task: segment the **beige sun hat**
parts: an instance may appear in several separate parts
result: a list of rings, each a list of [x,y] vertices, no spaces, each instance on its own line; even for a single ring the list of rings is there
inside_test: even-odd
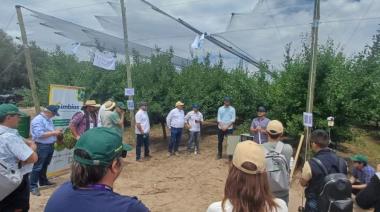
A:
[[[115,109],[116,103],[115,102],[108,100],[110,101],[106,101],[104,104],[106,112],[107,111],[109,111],[113,109],[114,107]]]
[[[100,107],[100,104],[97,104],[95,100],[87,100],[84,104],[83,106],[86,107],[87,106],[96,107]]]
[[[240,142],[236,147],[233,157],[233,165],[240,170],[248,174],[257,174],[265,172],[266,164],[265,159],[265,155],[264,150],[262,146],[253,141],[247,140],[249,141]],[[249,162],[255,164],[258,170],[252,171],[244,168],[243,165],[245,162]]]

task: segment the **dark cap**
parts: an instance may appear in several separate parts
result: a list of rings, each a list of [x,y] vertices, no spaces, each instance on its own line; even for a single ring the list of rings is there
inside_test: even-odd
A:
[[[197,104],[192,104],[192,108],[195,109],[199,109],[199,105]]]
[[[1,104],[0,107],[0,117],[8,115],[15,115],[26,116],[28,115],[20,111],[16,105],[12,104]]]
[[[76,149],[80,149],[86,152],[90,157],[90,159],[84,158],[74,154],[74,160],[81,164],[86,165],[95,165],[108,166],[115,158],[123,156],[123,152],[132,150],[131,145],[123,144],[121,135],[114,130],[114,129],[102,127],[97,127],[99,128],[94,128],[87,131],[82,135],[76,144],[74,153]]]
[[[59,108],[59,106],[57,105],[50,105],[45,108],[56,116],[60,116],[58,112]]]
[[[141,101],[139,105],[141,106],[139,107],[144,106],[148,106],[147,102],[143,101]]]
[[[117,102],[116,105],[118,107],[121,109],[126,110],[127,109],[124,103],[122,102]]]
[[[230,102],[231,101],[231,97],[227,96],[225,96],[224,99],[224,101],[226,101]]]
[[[257,112],[267,112],[265,107],[264,106],[260,106],[257,108]]]

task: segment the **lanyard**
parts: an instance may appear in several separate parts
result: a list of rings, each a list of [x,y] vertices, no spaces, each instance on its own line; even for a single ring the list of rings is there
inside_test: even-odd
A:
[[[88,185],[87,188],[90,189],[94,190],[107,191],[111,191],[111,192],[113,191],[112,187],[106,186],[108,185],[100,184],[90,184],[92,185]]]

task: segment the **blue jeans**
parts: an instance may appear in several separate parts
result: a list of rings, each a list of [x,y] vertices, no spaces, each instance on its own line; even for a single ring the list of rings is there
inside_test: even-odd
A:
[[[305,205],[305,212],[316,212],[320,211],[318,209],[318,199],[316,198],[307,198]]]
[[[199,138],[200,132],[198,131],[199,132],[190,131],[190,138],[188,142],[188,148],[187,148],[189,152],[195,149],[195,151],[199,151]]]
[[[34,164],[30,177],[30,189],[33,189],[38,188],[38,182],[40,186],[45,185],[46,185],[48,181],[47,176],[47,169],[49,164],[50,164],[54,151],[54,144],[44,144],[36,143],[37,145],[37,149],[38,161]]]
[[[178,150],[181,139],[182,133],[183,128],[177,128],[171,127],[171,136],[168,148],[168,152],[170,153],[177,152]]]
[[[136,137],[137,137],[136,154],[136,160],[140,160],[141,158],[141,149],[143,145],[144,147],[144,155],[145,157],[149,156],[150,151],[149,150],[149,135],[147,134],[137,134]]]

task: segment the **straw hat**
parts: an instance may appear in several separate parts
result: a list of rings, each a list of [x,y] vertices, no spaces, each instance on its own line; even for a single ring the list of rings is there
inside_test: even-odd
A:
[[[84,103],[83,107],[91,106],[92,107],[100,107],[100,104],[97,104],[95,100],[88,100]]]
[[[113,109],[114,107],[115,109],[116,103],[112,101],[106,101],[104,104],[106,112],[107,111],[109,111]]]

